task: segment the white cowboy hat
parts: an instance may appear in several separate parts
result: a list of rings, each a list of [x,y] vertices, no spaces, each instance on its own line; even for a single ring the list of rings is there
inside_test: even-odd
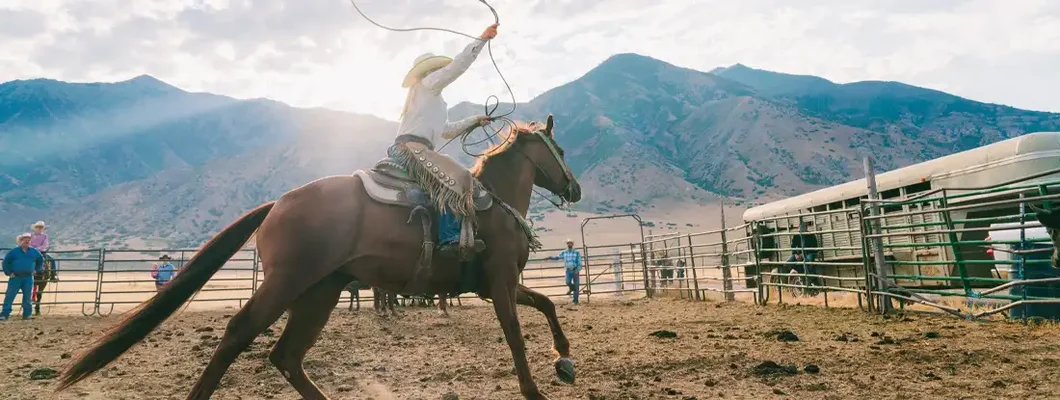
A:
[[[566,241],[566,243],[574,243],[573,239],[569,238]]]
[[[31,225],[31,228],[41,227],[45,227],[46,225],[44,221],[38,221]]]
[[[28,239],[32,238],[32,235],[29,233],[21,233],[23,234],[19,234],[16,238],[16,243],[20,242],[23,239]]]
[[[412,67],[406,75],[402,83],[402,88],[408,88],[418,80],[421,79],[431,71],[444,67],[453,61],[448,57],[435,55],[432,53],[425,53],[415,59]]]

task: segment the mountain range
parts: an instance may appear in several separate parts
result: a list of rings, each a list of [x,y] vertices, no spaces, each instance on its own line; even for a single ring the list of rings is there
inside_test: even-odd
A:
[[[558,141],[585,190],[579,210],[598,213],[637,212],[682,204],[747,203],[766,201],[860,178],[862,155],[873,154],[880,169],[888,170],[1035,131],[1060,130],[1060,115],[973,101],[933,90],[892,82],[873,81],[838,84],[819,77],[783,74],[736,65],[705,72],[683,68],[637,54],[614,55],[579,78],[519,105],[513,118],[541,121],[549,113],[556,116]],[[43,218],[52,224],[52,235],[64,242],[83,245],[141,244],[194,246],[247,210],[315,178],[365,167],[382,157],[397,124],[377,117],[322,109],[300,109],[267,99],[240,100],[211,94],[187,92],[147,75],[116,83],[70,83],[46,79],[20,80],[0,84],[0,234],[21,232],[30,222]],[[451,119],[480,113],[483,106],[464,102],[450,109]],[[445,151],[468,165],[472,161],[454,145]],[[547,204],[539,201],[531,211],[539,217]]]

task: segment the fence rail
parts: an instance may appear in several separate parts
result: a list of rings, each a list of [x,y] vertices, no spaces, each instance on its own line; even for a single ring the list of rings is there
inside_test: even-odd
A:
[[[644,235],[644,222],[635,214],[594,217],[582,221],[583,267],[578,274],[583,302],[599,296],[669,296],[695,300],[716,296],[728,301],[751,301],[762,304],[795,300],[801,303],[856,307],[875,312],[886,312],[895,307],[941,312],[972,319],[1001,314],[1025,320],[1034,317],[1060,319],[1060,271],[1051,264],[1052,242],[1027,205],[1038,202],[1047,207],[1059,199],[1060,181],[1026,184],[1023,180],[986,188],[932,189],[925,192],[880,196],[871,184],[869,197],[727,227],[722,209],[720,229],[689,233],[673,231]],[[196,249],[99,249],[49,252],[57,265],[59,282],[49,282],[40,303],[44,310],[99,315],[125,311],[152,297],[156,290],[149,271],[161,254],[170,254],[178,270],[196,253]],[[223,304],[239,307],[257,290],[263,278],[256,248],[245,249],[236,254],[189,303],[188,307]],[[521,283],[550,297],[567,297],[569,275],[560,262],[549,258],[564,249],[546,249],[533,254],[520,278]],[[640,239],[631,243],[587,245],[585,228],[590,220],[631,218],[640,228]],[[358,292],[360,300],[371,300],[370,290]],[[351,296],[345,292],[339,306],[347,305]],[[815,238],[808,246],[806,236]]]
[[[760,250],[755,256],[755,263],[760,269],[760,302],[783,301],[785,296],[808,302],[819,300],[828,305],[831,293],[849,293],[856,297],[858,307],[884,313],[896,306],[938,311],[970,319],[1002,314],[1018,319],[1041,318],[1060,319],[1060,272],[1051,263],[1052,241],[1029,208],[1028,204],[1048,204],[1060,198],[1055,192],[1060,181],[1022,183],[1045,175],[1040,174],[994,187],[949,189],[939,188],[920,193],[892,192],[885,198],[876,192],[872,174],[868,172],[869,196],[858,201],[822,206],[818,209],[754,221],[748,234]],[[822,238],[821,243],[811,246],[795,246],[790,238],[804,234]],[[811,250],[818,258],[785,259],[784,255]],[[801,234],[796,227],[814,226]]]

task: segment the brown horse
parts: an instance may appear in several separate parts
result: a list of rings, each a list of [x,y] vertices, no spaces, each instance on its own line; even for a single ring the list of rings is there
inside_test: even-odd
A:
[[[392,293],[386,292],[379,289],[362,285],[358,280],[354,280],[347,284],[345,289],[350,295],[348,311],[355,311],[355,303],[356,305],[356,311],[360,311],[360,302],[359,293],[361,289],[371,289],[373,293],[373,310],[381,316],[385,316],[389,315],[394,316],[398,315],[394,307],[397,302],[397,295]],[[406,298],[411,301],[407,305],[414,305],[421,301],[424,306],[433,305],[433,296],[415,296]],[[446,295],[440,295],[440,301],[437,306],[438,314],[443,317],[448,317],[446,299]]]
[[[257,232],[257,242],[265,280],[240,311],[232,317],[218,346],[187,399],[209,399],[232,361],[262,332],[288,310],[288,323],[268,358],[304,399],[327,399],[326,395],[312,382],[302,367],[304,356],[318,338],[348,282],[356,279],[367,285],[394,292],[415,293],[451,292],[461,281],[461,266],[455,256],[435,251],[430,277],[419,283],[414,277],[423,238],[420,223],[408,223],[410,208],[377,203],[368,196],[360,177],[350,175],[328,177],[313,181],[245,214],[209,241],[166,288],[135,309],[133,313],[81,355],[66,369],[57,390],[65,389],[109,364],[152,332],[196,292]],[[553,139],[553,117],[549,116],[546,123],[514,127],[506,140],[480,157],[472,173],[512,209],[499,204],[476,214],[479,236],[487,246],[476,260],[477,294],[491,300],[513,358],[521,392],[526,399],[546,399],[531,376],[515,304],[531,305],[545,315],[553,335],[553,349],[559,357],[553,362],[560,379],[573,384],[575,374],[568,341],[559,325],[554,303],[542,294],[518,284],[518,278],[529,257],[531,240],[513,213],[526,214],[534,184],[574,203],[581,198],[581,189],[563,159],[563,152]]]
[[[1054,252],[1051,260],[1053,268],[1060,268],[1060,209],[1042,209],[1032,204],[1028,204],[1035,213],[1037,220],[1044,226],[1052,241],[1054,246]]]
[[[355,279],[346,285],[345,290],[350,293],[350,302],[348,308],[349,311],[354,311],[356,302],[356,310],[360,311],[360,303],[359,292],[363,289],[371,289],[373,293],[373,311],[382,316],[387,315],[386,300],[392,299],[395,295],[384,293],[380,289],[368,286]],[[389,310],[392,315],[396,316],[397,314],[393,307],[393,303],[391,303]]]
[[[41,305],[44,296],[45,290],[50,282],[57,282],[57,280],[55,272],[56,262],[53,258],[46,254],[44,256],[45,259],[42,273],[34,274],[34,283],[32,297],[32,301],[35,315],[40,316],[41,312]]]

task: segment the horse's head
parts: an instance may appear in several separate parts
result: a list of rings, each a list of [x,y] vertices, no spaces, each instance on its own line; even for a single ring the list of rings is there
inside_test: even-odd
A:
[[[514,183],[511,179],[512,168],[519,168],[516,164],[522,164],[522,168],[530,168],[533,172],[533,180],[532,184],[546,189],[568,202],[574,203],[581,199],[581,189],[579,184],[564,159],[564,150],[555,142],[553,117],[549,115],[545,124],[534,122],[528,124],[513,122],[508,126],[509,132],[504,141],[493,146],[485,152],[471,170],[474,175],[497,189]]]
[[[1045,227],[1053,243],[1054,249],[1054,253],[1052,259],[1052,263],[1054,267],[1060,268],[1058,251],[1060,251],[1060,212],[1055,209],[1043,209],[1028,203],[1028,206],[1035,212],[1037,220]]]
[[[544,188],[568,202],[577,204],[582,198],[582,188],[575,176],[570,170],[564,157],[563,148],[556,142],[553,129],[555,125],[550,114],[544,125],[534,122],[522,127],[515,128],[525,131],[516,136],[517,151],[527,157],[537,170],[532,184]]]

